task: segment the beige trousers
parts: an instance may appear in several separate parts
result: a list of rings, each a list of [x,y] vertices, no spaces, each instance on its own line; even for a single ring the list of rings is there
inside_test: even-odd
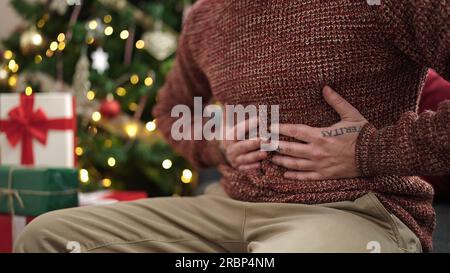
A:
[[[354,201],[349,201],[315,205],[279,203],[256,203],[237,201],[228,197],[218,183],[209,187],[204,195],[196,197],[176,197],[156,198],[106,205],[59,210],[42,215],[29,224],[17,241],[14,248],[14,252],[245,252],[249,253],[268,252],[421,252],[419,239],[396,217],[388,213],[372,192]]]

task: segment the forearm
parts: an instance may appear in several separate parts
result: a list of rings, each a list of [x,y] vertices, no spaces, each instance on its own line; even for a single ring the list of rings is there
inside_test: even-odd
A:
[[[411,112],[405,113],[395,125],[390,126],[377,130],[372,124],[367,124],[362,130],[359,135],[356,147],[356,161],[359,171],[363,176],[386,175],[402,175],[406,176],[415,175],[441,175],[450,173],[450,101],[442,102],[437,112],[426,111],[420,115]]]

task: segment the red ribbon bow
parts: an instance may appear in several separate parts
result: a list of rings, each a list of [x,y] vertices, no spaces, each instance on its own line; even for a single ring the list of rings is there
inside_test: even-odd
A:
[[[34,100],[34,96],[26,96],[22,94],[20,97],[20,105],[10,110],[8,114],[9,120],[0,120],[0,132],[5,132],[8,141],[14,148],[21,140],[22,144],[21,164],[28,165],[34,165],[34,157],[32,140],[35,139],[45,146],[47,144],[48,130],[67,130],[75,128],[75,121],[74,117],[70,118],[48,119],[44,111],[40,108],[33,112]]]

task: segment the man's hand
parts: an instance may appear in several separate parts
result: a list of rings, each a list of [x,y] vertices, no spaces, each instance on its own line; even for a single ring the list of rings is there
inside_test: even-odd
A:
[[[305,180],[310,180],[333,179],[358,177],[359,173],[356,165],[355,158],[356,141],[362,126],[368,122],[356,109],[343,98],[328,86],[323,89],[323,95],[328,104],[340,115],[341,121],[327,128],[314,128],[306,125],[288,124],[279,124],[279,134],[292,137],[301,142],[292,142],[280,141],[278,152],[272,159],[273,163],[290,169],[283,176],[288,179]]]
[[[230,165],[234,168],[242,171],[260,168],[260,161],[264,159],[268,156],[268,153],[260,150],[262,138],[252,138],[247,140],[244,136],[252,129],[257,128],[257,116],[256,118],[252,118],[245,121],[245,127],[241,124],[237,124],[230,129],[226,130],[225,140],[220,143],[220,148],[224,156]],[[240,139],[245,139],[245,140],[238,140]]]

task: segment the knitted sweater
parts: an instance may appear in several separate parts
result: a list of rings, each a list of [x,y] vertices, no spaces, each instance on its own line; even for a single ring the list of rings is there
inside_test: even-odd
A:
[[[177,151],[200,167],[217,166],[222,175],[222,184],[226,192],[234,199],[253,202],[287,202],[312,204],[354,200],[371,191],[375,193],[387,210],[399,217],[421,240],[424,251],[430,251],[432,246],[431,236],[435,223],[435,215],[432,206],[433,188],[415,175],[446,174],[450,173],[450,101],[443,102],[437,112],[426,112],[417,116],[417,104],[428,67],[433,68],[445,78],[450,79],[450,7],[445,0],[381,0],[381,5],[369,5],[366,0],[226,0],[199,0],[194,6],[185,22],[175,63],[160,92],[153,113],[162,132]],[[369,122],[360,132],[356,147],[356,162],[361,174],[361,178],[314,181],[294,181],[283,178],[284,169],[271,163],[270,158],[262,161],[261,170],[239,171],[226,164],[215,142],[203,140],[175,141],[171,136],[171,126],[177,119],[170,116],[172,107],[180,103],[193,108],[193,96],[201,96],[205,102],[214,99],[224,104],[280,105],[280,123],[305,124],[316,127],[327,127],[339,121],[339,116],[323,99],[321,91],[324,85],[331,86],[361,112]]]

